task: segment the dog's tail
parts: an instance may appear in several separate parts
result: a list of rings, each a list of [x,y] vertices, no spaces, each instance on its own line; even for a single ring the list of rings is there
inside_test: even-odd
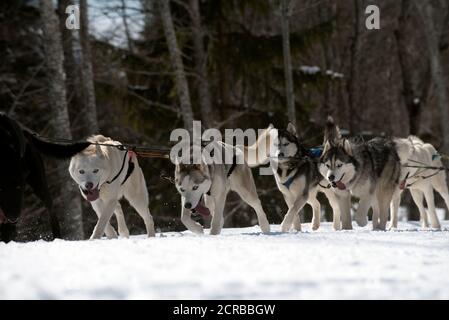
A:
[[[269,159],[271,150],[272,139],[273,139],[272,135],[274,128],[271,123],[268,128],[264,130],[257,140],[253,145],[247,147],[243,147],[244,158],[246,163],[251,167],[256,167],[267,163]]]
[[[26,137],[35,148],[41,153],[47,156],[59,159],[66,159],[71,157],[82,151],[88,147],[91,143],[87,141],[58,143],[52,142],[34,133],[24,129],[24,133]]]

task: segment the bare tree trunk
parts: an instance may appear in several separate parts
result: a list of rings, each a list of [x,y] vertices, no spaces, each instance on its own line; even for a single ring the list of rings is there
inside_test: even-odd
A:
[[[92,65],[92,59],[89,35],[88,7],[86,0],[80,0],[80,29],[79,36],[82,52],[81,76],[84,107],[82,111],[84,115],[83,121],[84,125],[83,135],[88,136],[99,132],[95,94],[94,77]]]
[[[125,0],[121,0],[121,5],[122,17],[124,28],[126,38],[127,42],[128,50],[131,52],[129,53],[134,53],[134,48],[130,32],[128,22],[126,10]]]
[[[62,35],[65,61],[64,65],[67,76],[66,82],[69,94],[68,99],[69,113],[72,127],[72,131],[74,138],[83,138],[99,132],[95,97],[94,78],[92,67],[92,63],[88,24],[88,10],[86,0],[80,0],[80,30],[74,29],[70,30],[65,27],[65,8],[69,5],[75,4],[75,0],[59,0],[58,5],[58,9],[61,19],[60,23]]]
[[[398,57],[401,69],[403,89],[403,94],[406,107],[408,111],[410,134],[416,135],[419,134],[421,106],[423,97],[419,97],[415,90],[412,79],[413,66],[410,65],[407,61],[407,43],[404,37],[403,30],[405,29],[407,13],[409,12],[412,3],[408,0],[401,0],[401,13],[399,20],[398,29],[394,31],[398,50]]]
[[[192,33],[194,46],[194,50],[196,69],[199,78],[198,81],[198,92],[202,118],[208,128],[214,125],[214,116],[212,110],[212,105],[210,89],[208,78],[207,55],[204,46],[204,31],[201,24],[201,16],[199,4],[199,0],[190,0],[189,3],[191,20],[192,22]]]
[[[359,66],[360,37],[360,17],[361,13],[359,4],[359,0],[354,0],[354,13],[355,17],[354,28],[354,33],[350,50],[350,57],[351,61],[350,72],[350,77],[348,85],[349,103],[349,130],[353,135],[355,130],[355,122],[356,108],[358,104],[358,90],[357,85],[358,81],[357,77]]]
[[[184,126],[187,130],[192,131],[193,119],[194,119],[191,105],[190,94],[187,80],[180,50],[178,45],[174,26],[170,9],[170,0],[158,0],[158,5],[166,40],[170,55],[170,59],[176,76],[175,79],[180,103]]]
[[[45,52],[49,93],[48,97],[51,110],[51,127],[56,137],[61,138],[71,139],[70,123],[68,114],[66,97],[65,76],[63,65],[64,57],[58,19],[55,13],[52,0],[40,0],[41,17],[43,29],[43,41]],[[68,175],[68,161],[59,161],[57,172],[58,182],[58,188],[61,192],[61,196],[55,202],[54,209],[61,219],[62,233],[65,238],[74,239],[84,238],[81,211],[81,204],[79,196],[79,192]]]
[[[289,19],[290,19],[289,12],[289,8],[290,0],[281,0],[281,12],[283,49],[284,65],[285,82],[286,86],[286,92],[288,116],[289,121],[296,126],[296,120],[295,99],[293,79],[292,63],[291,59],[290,42]]]
[[[427,47],[429,55],[432,79],[434,84],[437,97],[437,102],[440,113],[441,128],[443,137],[441,150],[444,152],[449,152],[449,102],[447,92],[447,84],[444,73],[440,51],[440,36],[438,35],[438,31],[434,22],[434,14],[432,4],[429,0],[415,0],[416,7],[417,7],[421,14],[422,19],[426,36]]]

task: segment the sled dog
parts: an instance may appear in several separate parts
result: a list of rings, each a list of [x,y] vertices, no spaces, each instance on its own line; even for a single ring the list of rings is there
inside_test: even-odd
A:
[[[119,200],[123,197],[128,200],[142,218],[145,224],[148,237],[155,236],[153,219],[148,208],[148,194],[143,174],[135,154],[129,150],[119,149],[120,142],[114,141],[101,135],[96,135],[87,140],[93,144],[85,150],[72,157],[69,168],[70,175],[77,184],[83,197],[90,202],[97,215],[98,220],[90,239],[100,239],[105,232],[108,238],[116,238],[117,234],[109,222],[113,212],[117,219],[119,236],[128,237],[129,233]]]
[[[376,138],[366,142],[346,139],[342,138],[339,129],[335,124],[333,119],[329,117],[326,124],[324,148],[319,167],[320,173],[327,179],[334,189],[343,190],[349,190],[352,194],[360,199],[355,218],[358,224],[362,226],[367,225],[367,212],[369,208],[373,207],[373,229],[385,230],[388,217],[390,202],[399,185],[401,169],[399,158],[393,141],[389,139]]]
[[[231,164],[212,162],[206,160],[203,155],[199,164],[192,164],[192,161],[183,161],[180,159],[176,159],[175,170],[175,183],[177,190],[181,196],[181,203],[182,209],[181,220],[188,230],[197,234],[203,234],[203,227],[192,219],[191,214],[199,214],[203,216],[208,216],[212,214],[210,234],[215,235],[220,234],[224,221],[223,213],[228,192],[232,190],[238,193],[242,199],[255,210],[258,218],[258,222],[262,232],[267,233],[271,230],[266,216],[257,193],[256,188],[249,163],[255,166],[259,163],[257,159],[249,159],[249,150],[256,151],[258,144],[266,138],[261,136],[253,146],[249,147],[236,147],[220,142],[213,142],[211,146],[216,150],[222,150],[223,154],[227,151],[243,157],[244,161],[239,164],[235,162]],[[196,151],[202,152],[199,146],[192,146],[190,149],[192,154]]]
[[[410,136],[405,139],[398,138],[394,139],[399,157],[402,165],[400,181],[399,187],[394,195],[391,205],[391,219],[390,228],[397,228],[398,216],[398,209],[402,192],[406,189],[409,189],[413,199],[419,210],[423,229],[428,227],[430,218],[430,227],[440,230],[441,226],[436,213],[433,190],[435,189],[442,197],[449,209],[449,194],[446,182],[446,170],[424,169],[418,167],[430,167],[441,168],[443,165],[436,149],[430,144],[425,142],[414,136]],[[425,198],[427,204],[429,217],[427,216],[422,199]]]
[[[293,228],[298,231],[302,230],[299,216],[299,212],[307,202],[313,209],[312,229],[317,230],[320,225],[321,207],[319,202],[316,197],[318,192],[323,192],[327,197],[333,210],[333,227],[335,230],[346,229],[352,229],[350,213],[350,195],[348,191],[336,191],[330,190],[330,185],[321,175],[318,168],[318,157],[311,154],[310,150],[306,149],[299,139],[294,125],[290,122],[286,129],[272,129],[270,125],[268,129],[274,141],[273,145],[276,149],[275,157],[270,158],[270,165],[273,171],[278,188],[281,192],[288,207],[288,211],[281,225],[281,231],[288,232],[293,222]]]

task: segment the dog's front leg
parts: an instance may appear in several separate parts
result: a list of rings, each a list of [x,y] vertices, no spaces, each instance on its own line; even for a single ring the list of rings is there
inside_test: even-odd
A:
[[[342,229],[345,230],[351,230],[353,229],[352,225],[351,212],[351,196],[349,192],[345,191],[337,195],[339,198],[340,214]],[[366,218],[366,214],[365,212],[365,216]]]
[[[181,215],[181,219],[182,223],[186,226],[187,229],[196,234],[202,235],[204,233],[203,228],[200,224],[192,220],[191,216],[191,212],[187,209],[183,208],[182,211]]]
[[[117,206],[117,201],[111,201],[109,202],[101,205],[98,212],[96,209],[99,218],[96,225],[90,238],[90,240],[96,239],[100,239],[101,237],[104,233],[106,228],[109,223],[111,217],[115,210]]]
[[[225,199],[222,195],[217,198],[214,198],[214,210],[212,213],[211,227],[210,231],[210,235],[216,235],[220,234],[222,228],[224,223],[223,214],[225,203]]]
[[[402,192],[398,187],[394,194],[390,205],[390,223],[388,228],[389,230],[394,229],[396,229],[398,225],[398,211],[400,203],[401,197]]]
[[[293,222],[294,216],[295,214],[299,214],[299,211],[303,208],[307,201],[308,197],[304,195],[301,195],[296,199],[294,204],[293,205],[288,211],[283,220],[281,224],[281,231],[284,232],[288,232],[290,229]]]
[[[368,211],[370,207],[371,203],[371,199],[364,197],[365,198],[360,198],[358,206],[355,215],[355,219],[357,223],[360,227],[365,227],[368,223]]]

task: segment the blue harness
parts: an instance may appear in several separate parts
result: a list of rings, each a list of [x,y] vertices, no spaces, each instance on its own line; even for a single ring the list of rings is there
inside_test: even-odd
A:
[[[323,151],[323,147],[321,146],[317,147],[316,147],[309,149],[309,151],[313,158],[317,158],[321,157]]]
[[[288,189],[289,189],[294,180],[296,176],[294,175],[292,176],[288,179],[288,180],[283,183],[282,184]]]
[[[323,151],[323,147],[321,146],[317,147],[316,147],[309,149],[309,152],[312,157],[316,159],[317,158],[321,157]],[[288,190],[296,177],[296,175],[293,175],[283,183],[282,183]]]

